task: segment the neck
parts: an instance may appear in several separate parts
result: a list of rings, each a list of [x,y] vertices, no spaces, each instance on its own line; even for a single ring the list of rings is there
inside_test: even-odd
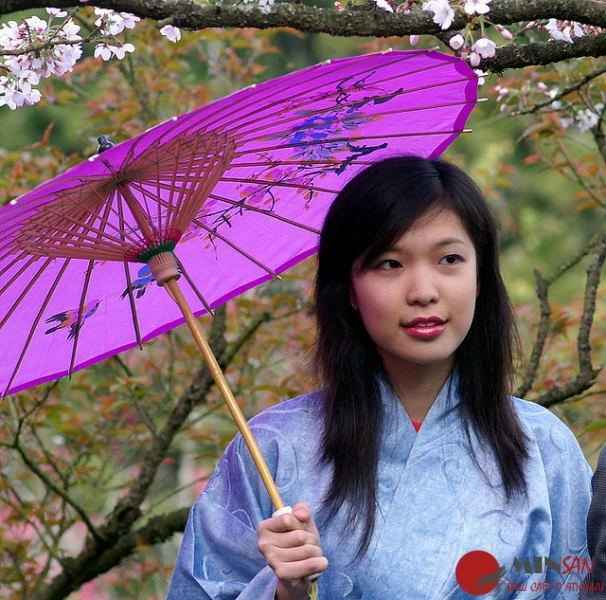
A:
[[[451,372],[452,364],[430,365],[412,365],[404,368],[399,364],[397,369],[391,368],[386,363],[385,368],[394,390],[411,419],[415,421],[422,421],[429,411],[438,394]]]

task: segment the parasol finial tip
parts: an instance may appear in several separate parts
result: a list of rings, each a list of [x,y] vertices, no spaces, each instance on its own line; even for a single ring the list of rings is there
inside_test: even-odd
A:
[[[99,153],[103,152],[107,150],[115,145],[114,143],[110,141],[108,137],[104,135],[97,136],[97,140],[99,144],[97,151]]]

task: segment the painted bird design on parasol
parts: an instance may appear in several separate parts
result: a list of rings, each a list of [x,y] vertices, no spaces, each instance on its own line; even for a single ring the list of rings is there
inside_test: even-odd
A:
[[[83,325],[85,321],[95,314],[101,303],[101,300],[93,300],[85,305],[81,311],[78,309],[71,309],[56,314],[46,319],[46,323],[50,323],[57,322],[58,324],[45,331],[47,335],[68,327],[70,331],[67,340],[75,339],[78,332]]]
[[[128,285],[128,286],[121,295],[121,300],[127,297],[130,291],[135,292],[137,299],[140,299],[145,293],[147,287],[155,281],[155,280],[148,265],[144,265],[138,272],[138,278]]]

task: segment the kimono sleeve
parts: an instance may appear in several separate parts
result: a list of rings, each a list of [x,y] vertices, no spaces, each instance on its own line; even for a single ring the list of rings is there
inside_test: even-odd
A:
[[[264,497],[256,481],[258,477],[254,471],[250,473],[250,459],[239,435],[232,443],[219,463],[205,490],[198,498],[191,509],[172,577],[167,600],[274,600],[278,581],[257,547],[256,524],[271,515],[271,504],[258,499]]]

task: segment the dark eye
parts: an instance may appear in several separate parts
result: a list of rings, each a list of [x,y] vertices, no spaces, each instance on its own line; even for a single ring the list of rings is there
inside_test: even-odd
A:
[[[460,255],[454,254],[450,254],[450,255],[445,256],[439,261],[443,264],[452,265],[458,264],[464,260]]]
[[[377,268],[384,270],[387,270],[396,269],[401,267],[401,263],[396,260],[392,259],[386,259],[377,264]]]

